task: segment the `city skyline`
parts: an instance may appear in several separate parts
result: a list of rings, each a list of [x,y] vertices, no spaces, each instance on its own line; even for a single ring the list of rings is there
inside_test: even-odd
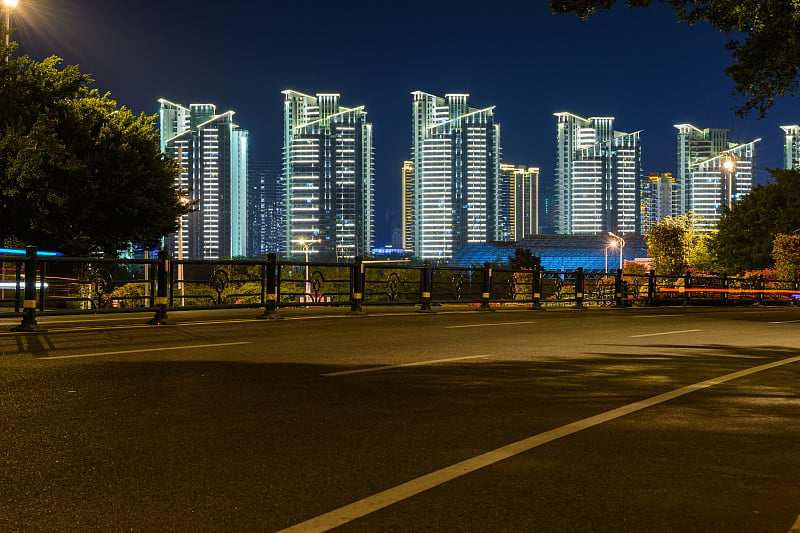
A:
[[[703,24],[693,27],[675,24],[670,7],[659,5],[635,12],[619,6],[584,23],[573,16],[553,16],[543,3],[502,0],[489,6],[475,2],[440,2],[435,4],[453,26],[483,31],[482,39],[451,35],[410,6],[383,6],[356,1],[334,5],[311,1],[319,16],[304,21],[303,32],[323,34],[332,21],[345,18],[360,31],[335,37],[336,57],[353,64],[347,68],[319,50],[318,40],[297,38],[293,11],[264,5],[224,10],[200,0],[188,11],[172,0],[121,5],[90,0],[21,0],[12,21],[21,51],[39,59],[54,53],[94,75],[96,87],[137,112],[157,113],[156,99],[165,97],[184,102],[214,101],[220,108],[234,110],[242,128],[250,130],[251,160],[281,160],[281,90],[338,92],[370,109],[370,121],[375,124],[376,245],[390,243],[392,228],[401,225],[401,183],[396,170],[410,157],[410,118],[407,105],[408,93],[421,88],[434,94],[473,93],[475,107],[496,106],[497,121],[503,124],[503,161],[541,168],[542,191],[554,181],[555,153],[552,137],[552,113],[567,109],[578,114],[606,114],[642,132],[642,173],[675,172],[675,123],[693,123],[730,130],[732,139],[760,139],[755,181],[763,184],[767,175],[763,168],[783,166],[783,137],[779,126],[797,123],[800,109],[795,99],[780,99],[764,120],[736,118],[730,108],[739,101],[728,97],[733,85],[722,72],[731,60],[723,45],[728,38]],[[588,52],[597,49],[625,52],[627,69],[608,69],[608,63]],[[159,22],[160,13],[174,9],[183,15],[167,27]],[[198,30],[214,19],[216,38],[208,39]],[[403,127],[381,128],[385,124],[398,124]],[[290,41],[292,54],[283,51]]]

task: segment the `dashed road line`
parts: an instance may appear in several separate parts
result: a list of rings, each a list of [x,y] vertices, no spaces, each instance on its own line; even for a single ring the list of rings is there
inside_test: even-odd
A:
[[[536,322],[532,321],[520,321],[518,322],[507,322],[491,323],[471,324],[465,325],[445,326],[445,329],[470,328],[473,327],[485,327],[498,326],[509,325],[528,324],[532,324]]]
[[[206,348],[230,346],[236,345],[253,344],[248,341],[246,342],[237,342],[197,345],[192,345],[172,347],[165,347],[145,349],[128,350],[82,354],[44,357],[38,358],[40,360],[47,360],[62,359],[79,358],[100,356],[109,355],[115,355],[135,353],[140,353],[177,350],[186,350]]]
[[[667,335],[687,333],[698,332],[704,331],[700,329],[691,329],[689,330],[683,330],[673,331],[661,332],[646,334],[632,335],[628,338],[637,338],[658,336]]]
[[[488,358],[491,356],[485,355],[475,355],[473,356],[457,357],[423,361],[392,365],[387,365],[344,371],[322,374],[323,376],[332,377],[354,374],[372,372],[399,368],[419,366],[430,365],[441,363],[482,358]]]
[[[348,523],[453,480],[548,443],[584,430],[697,391],[763,371],[800,361],[800,356],[794,356],[710,379],[670,391],[568,424],[527,438],[427,474],[313,518],[285,529],[278,533],[310,533],[325,532]],[[790,533],[798,533],[794,527]]]

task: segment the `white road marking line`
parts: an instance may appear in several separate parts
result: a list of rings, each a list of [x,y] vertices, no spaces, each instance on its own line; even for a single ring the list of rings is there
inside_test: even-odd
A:
[[[484,358],[488,358],[488,355],[477,355],[473,356],[469,356],[431,360],[410,363],[372,367],[354,370],[336,372],[323,374],[323,376],[333,377],[338,376],[361,373],[371,372],[398,368],[420,366],[448,362],[472,359]]]
[[[800,322],[800,320],[790,320],[786,321],[774,321],[768,322],[771,324],[778,324],[795,323]]]
[[[126,350],[122,351],[106,352],[84,354],[44,357],[38,359],[42,360],[62,359],[75,358],[90,357],[108,355],[114,355],[134,353],[139,353],[174,350],[184,350],[217,347],[239,345],[248,344],[252,344],[252,342],[233,342],[229,343],[224,343],[200,345],[195,345],[171,347],[165,347],[148,349]]]
[[[790,530],[789,533],[800,533],[800,516],[798,516],[798,517],[794,524]]]
[[[696,332],[704,331],[700,329],[691,329],[689,330],[683,330],[662,332],[646,334],[634,335],[628,337],[631,338],[637,338],[646,337],[667,335],[676,334]]]
[[[468,328],[473,327],[482,327],[495,326],[506,325],[529,324],[533,324],[535,321],[521,321],[519,322],[511,322],[493,323],[471,324],[467,325],[445,326],[445,329]]]
[[[682,316],[684,315],[676,314],[654,314],[650,315],[636,315],[632,317],[635,318],[641,318],[660,317],[673,317]]]
[[[700,390],[763,371],[800,361],[800,355],[724,375],[667,392],[571,423],[530,437],[430,473],[404,483],[285,529],[278,533],[294,532],[311,533],[324,532],[340,526],[460,477],[545,444],[592,427]]]

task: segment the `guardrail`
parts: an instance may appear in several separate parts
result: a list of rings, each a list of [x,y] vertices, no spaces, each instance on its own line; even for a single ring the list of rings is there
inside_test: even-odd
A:
[[[520,270],[485,265],[477,268],[437,267],[426,261],[422,266],[356,259],[349,263],[326,263],[278,260],[274,253],[265,260],[174,260],[162,252],[157,259],[133,259],[37,257],[35,247],[27,247],[25,256],[0,256],[0,316],[22,316],[16,331],[35,331],[37,314],[122,313],[136,311],[154,311],[153,325],[166,323],[168,311],[190,309],[249,308],[263,309],[262,318],[274,318],[281,308],[349,306],[350,313],[362,313],[366,305],[416,305],[424,312],[431,312],[437,304],[472,304],[479,310],[491,310],[493,305],[512,305],[538,309],[556,305],[582,308],[587,306],[670,305],[741,305],[760,304],[783,305],[795,303],[800,295],[799,281],[686,274],[682,276],[625,275],[618,269],[613,275],[570,271],[552,271],[539,268]]]

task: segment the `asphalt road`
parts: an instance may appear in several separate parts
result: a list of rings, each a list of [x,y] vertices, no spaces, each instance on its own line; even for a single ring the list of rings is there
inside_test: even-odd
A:
[[[789,308],[734,309],[664,308],[656,309],[412,313],[327,317],[297,313],[275,321],[254,320],[257,311],[171,315],[173,326],[142,326],[142,316],[42,318],[47,331],[30,334],[9,333],[10,320],[0,322],[0,531],[275,531],[295,526],[294,531],[414,531],[790,532],[800,527],[800,310]]]

